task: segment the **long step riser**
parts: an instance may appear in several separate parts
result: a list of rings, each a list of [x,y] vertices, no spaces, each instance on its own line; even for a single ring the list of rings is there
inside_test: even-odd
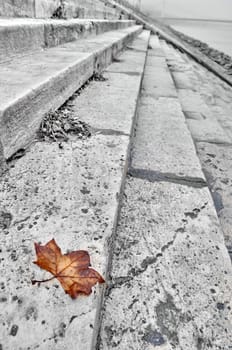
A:
[[[18,0],[0,0],[0,16],[7,17],[19,17],[42,18],[50,18],[56,14],[59,14],[59,8],[61,4],[61,0],[28,0],[24,1]],[[95,18],[118,19],[120,14],[119,10],[103,3],[98,0],[66,0],[65,4],[60,13],[61,17],[74,18]]]
[[[64,21],[57,20],[43,21],[17,20],[12,22],[12,20],[0,20],[0,62],[8,61],[13,57],[17,55],[30,53],[31,51],[44,49],[57,46],[69,42],[83,38],[95,36],[108,31],[123,29],[133,25],[134,21],[103,21],[99,20],[85,21],[76,20]]]
[[[0,112],[0,137],[4,151],[4,157],[8,158],[20,148],[25,147],[29,142],[38,128],[43,117],[48,112],[57,109],[97,71],[101,70],[112,62],[115,56],[143,30],[139,27],[125,35],[120,39],[114,40],[114,44],[105,44],[96,50],[94,53],[86,54],[84,59],[77,59],[76,63],[69,66],[61,73],[52,77],[33,89]],[[85,48],[82,49],[85,53]]]

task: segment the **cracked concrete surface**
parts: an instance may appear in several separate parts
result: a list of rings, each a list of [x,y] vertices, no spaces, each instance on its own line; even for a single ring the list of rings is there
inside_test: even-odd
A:
[[[182,176],[170,173],[163,173],[158,171],[142,169],[138,169],[136,168],[130,167],[128,171],[129,175],[136,178],[145,179],[151,182],[162,181],[170,182],[198,188],[206,187],[207,185],[204,179],[202,178],[193,177],[189,176]]]
[[[186,120],[194,140],[196,144],[197,152],[211,192],[224,234],[227,247],[232,259],[232,237],[231,230],[232,220],[231,187],[231,174],[232,165],[231,161],[232,141],[232,88],[206,69],[191,59],[186,55],[181,54],[171,47],[166,45],[165,51],[168,62],[175,63],[171,68],[171,72],[174,80],[177,86],[178,93],[182,106],[182,108],[185,112]],[[176,68],[178,62],[178,69],[186,70],[186,63],[189,69],[185,75],[191,77],[192,86],[185,87],[179,84],[179,73]]]
[[[232,274],[230,261],[225,247],[223,237],[208,189],[195,189],[180,185],[161,182],[152,183],[141,179],[128,178],[126,184],[125,191],[117,233],[114,250],[111,273],[111,284],[105,301],[100,345],[99,349],[123,349],[143,350],[147,349],[190,350],[208,349],[221,350],[229,349],[232,343],[231,312],[231,282]]]
[[[131,76],[123,75],[126,80],[120,79],[120,73],[105,74],[108,80],[102,82],[92,81],[83,91],[82,95],[76,95],[68,101],[69,107],[75,117],[82,118],[92,129],[97,128],[102,131],[93,133],[91,137],[82,139],[72,135],[67,143],[63,143],[61,149],[56,142],[34,142],[23,157],[9,163],[9,170],[0,180],[0,228],[1,232],[0,253],[1,274],[0,279],[0,350],[26,350],[31,349],[52,350],[75,349],[82,350],[93,349],[99,326],[99,312],[104,286],[96,286],[91,296],[72,300],[54,280],[39,286],[32,286],[31,279],[45,279],[50,277],[49,273],[38,268],[32,263],[35,259],[33,242],[44,244],[54,237],[64,252],[80,249],[89,250],[92,266],[105,277],[107,273],[109,251],[117,217],[121,189],[123,185],[130,141],[129,136],[134,118],[146,54],[145,52],[132,53],[138,56],[137,62],[140,66],[141,75]],[[147,48],[150,33],[145,30],[133,43],[134,47]],[[127,66],[129,56],[121,56]],[[121,110],[116,108],[122,95]],[[106,100],[111,109],[103,109]],[[121,115],[123,108],[128,112]],[[102,110],[106,111],[102,117]]]
[[[106,291],[101,332],[99,340],[99,350],[119,349],[144,350],[160,349],[165,350],[225,350],[232,348],[232,315],[231,311],[232,275],[232,267],[214,205],[198,160],[191,136],[188,130],[178,99],[162,96],[162,88],[158,97],[152,83],[153,75],[145,73],[143,86],[151,86],[142,96],[138,110],[138,118],[133,143],[130,168],[126,183],[119,222],[117,230],[110,273],[111,280]],[[200,106],[193,108],[194,95],[190,99],[186,93],[183,99],[186,105],[185,112],[193,114],[195,121],[202,120],[201,107],[205,107],[205,115],[209,118],[211,112],[199,94]],[[184,66],[187,72],[191,72],[191,64],[185,65],[173,58],[173,51],[168,49],[167,54],[181,73]],[[183,76],[179,75],[177,85],[189,88],[190,79],[183,81]],[[158,63],[165,72],[163,57],[159,58]],[[151,73],[152,58],[148,70]],[[226,138],[221,127],[224,143]]]

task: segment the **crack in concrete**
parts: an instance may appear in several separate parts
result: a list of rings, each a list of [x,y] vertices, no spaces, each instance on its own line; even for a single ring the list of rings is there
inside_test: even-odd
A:
[[[132,177],[146,180],[153,183],[156,182],[168,182],[187,186],[196,188],[200,188],[207,187],[207,185],[206,181],[202,178],[193,177],[189,176],[180,176],[175,174],[169,173],[164,173],[157,171],[144,169],[140,169],[131,167],[128,172],[128,175]]]
[[[142,274],[147,270],[149,266],[156,264],[159,260],[159,259],[163,257],[163,253],[167,250],[174,244],[177,237],[180,231],[177,230],[174,235],[172,240],[163,245],[160,250],[155,256],[151,256],[144,259],[141,264],[141,268],[137,269],[133,268],[129,271],[128,276],[123,276],[112,279],[112,283],[108,285],[108,290],[107,297],[110,294],[112,289],[120,287],[127,283],[132,281],[135,277],[137,277]]]
[[[127,137],[131,136],[129,134],[119,130],[111,129],[104,129],[91,127],[91,134],[100,134],[108,136],[112,135],[119,136],[129,136]]]
[[[106,72],[111,73],[125,74],[131,76],[140,76],[141,74],[140,72],[132,71],[117,71],[111,70]]]
[[[137,49],[133,47],[128,46],[127,45],[126,50],[130,51],[128,50],[132,51],[146,53],[146,50],[142,49]]]
[[[232,145],[232,143],[231,142],[227,142],[217,141],[216,140],[214,141],[198,139],[195,139],[195,142],[198,143],[205,143],[214,144],[220,146],[231,147]]]

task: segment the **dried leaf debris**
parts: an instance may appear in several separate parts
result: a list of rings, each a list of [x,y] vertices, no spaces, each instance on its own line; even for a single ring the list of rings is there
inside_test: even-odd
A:
[[[67,106],[54,112],[48,113],[44,118],[41,124],[39,131],[39,138],[46,141],[51,140],[60,143],[65,141],[66,143],[69,139],[69,134],[76,135],[80,138],[87,137],[91,136],[90,130],[86,123],[79,120],[78,117],[74,116],[70,107]]]
[[[33,280],[31,284],[41,283],[49,281],[56,278],[58,279],[66,293],[70,295],[75,300],[80,294],[90,295],[92,291],[92,287],[98,283],[103,283],[105,282],[102,276],[98,272],[91,268],[89,252],[81,250],[77,251],[73,251],[67,254],[62,255],[61,250],[54,239],[53,239],[43,246],[35,242],[35,247],[37,259],[34,263],[43,269],[53,274],[53,277],[42,281]]]

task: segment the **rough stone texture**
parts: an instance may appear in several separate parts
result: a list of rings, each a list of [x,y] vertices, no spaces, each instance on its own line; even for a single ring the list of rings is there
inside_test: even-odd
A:
[[[192,119],[188,119],[187,122],[188,125],[192,135],[195,141],[203,141],[208,142],[219,143],[232,144],[230,139],[220,125],[214,116],[212,114],[212,118],[203,120],[204,119],[196,120]]]
[[[189,89],[178,89],[178,97],[180,101],[182,109],[185,112],[196,112],[201,114],[203,120],[204,119],[210,119],[211,114],[210,110],[206,104],[204,102],[201,97],[199,93],[191,90]]]
[[[175,83],[176,88],[179,89],[191,89],[193,88],[193,84],[188,75],[188,74],[181,72],[176,72],[174,71],[172,75]]]
[[[231,173],[232,165],[231,161],[232,123],[232,88],[186,55],[181,54],[166,44],[164,48],[168,62],[172,62],[170,67],[176,86],[181,73],[178,70],[184,71],[187,64],[188,72],[183,74],[188,74],[191,78],[192,88],[188,87],[185,91],[182,85],[178,92],[187,121],[189,127],[193,137],[196,142],[198,153],[214,202],[218,214],[228,250],[232,257],[232,241],[231,234],[232,216],[231,193]]]
[[[120,30],[105,33],[94,38],[83,39],[41,52],[35,53],[28,57],[24,57],[1,66],[1,80],[4,87],[0,93],[1,100],[0,109],[0,122],[1,130],[0,137],[4,150],[4,154],[6,158],[10,157],[14,152],[23,147],[28,143],[34,134],[38,127],[44,114],[59,107],[81,86],[91,77],[94,71],[98,71],[110,64],[115,56],[142,31],[141,26],[134,26]]]
[[[49,18],[54,14],[57,9],[61,4],[61,1],[59,0],[35,0],[35,11],[34,16],[37,18]],[[70,6],[71,5],[69,4],[73,2],[69,0],[65,3],[68,4],[64,7]],[[75,17],[75,10],[73,13],[73,17]],[[63,13],[63,15],[66,15],[66,13]]]
[[[231,191],[232,181],[232,147],[230,146],[218,145],[206,143],[197,143],[197,148],[199,156],[201,160],[202,166],[206,176],[207,181],[213,197],[215,205],[221,224],[224,234],[227,247],[232,257],[232,229],[231,231],[232,223],[232,195]]]
[[[78,96],[72,101],[70,101],[72,108],[79,117],[84,122],[91,125],[92,133],[101,134],[119,134],[129,135],[131,132],[132,123],[135,113],[135,107],[137,96],[136,92],[139,91],[144,68],[147,47],[149,39],[149,31],[143,31],[130,45],[130,49],[122,54],[119,58],[119,62],[115,62],[109,66],[103,74],[103,81],[94,81]],[[137,49],[132,51],[131,48]]]
[[[145,71],[145,76],[152,77],[149,79],[144,79],[142,90],[142,94],[146,95],[159,98],[160,97],[177,97],[176,90],[171,77],[164,57],[160,57],[154,56],[155,51],[152,53],[150,49],[148,53],[147,63]]]
[[[194,189],[190,187],[167,183],[152,183],[139,179],[128,178],[126,185],[125,192],[114,250],[111,275],[112,281],[107,293],[101,332],[101,344],[100,349],[129,349],[133,350],[162,349],[169,350],[230,349],[232,341],[231,288],[231,263],[224,244],[223,236],[220,230],[212,200],[207,189]]]
[[[155,47],[148,51],[148,53],[142,86],[142,93],[138,110],[138,119],[135,134],[136,141],[133,147],[132,152],[131,171],[138,176],[143,176],[151,170],[150,176],[157,179],[161,176],[174,180],[177,176],[185,181],[194,180],[204,182],[204,178],[188,128],[178,100],[176,90],[164,57],[160,56],[160,51],[155,52],[158,45],[156,36],[152,36],[151,46]]]
[[[24,54],[29,51],[32,51],[39,48],[41,49],[45,47],[44,38],[44,23],[38,19],[36,22],[30,19],[0,19],[0,34],[1,38],[0,43],[0,60],[3,61],[9,60],[15,55],[19,53],[23,53]]]
[[[6,166],[3,152],[3,148],[1,142],[0,143],[0,176],[1,176],[3,172],[6,168]]]
[[[134,21],[127,21],[97,20],[95,19],[91,20],[79,20],[75,19],[65,20],[55,20],[21,19],[16,18],[12,19],[0,19],[0,33],[1,37],[0,44],[0,61],[8,61],[18,54],[24,55],[35,50],[43,50],[41,49],[52,47],[83,38],[94,36],[98,34],[112,30],[122,29],[133,25]]]
[[[163,57],[165,56],[162,48],[161,47],[160,41],[157,35],[152,35],[149,43],[149,55],[155,55],[157,57]]]
[[[172,47],[163,42],[162,46],[164,49],[171,73],[178,91],[178,95],[183,110],[187,119],[188,125],[195,141],[204,141],[220,143],[230,143],[232,139],[229,134],[229,130],[232,130],[231,115],[224,102],[230,102],[232,95],[232,89],[212,74],[195,62],[189,59],[186,55],[182,55],[179,53]],[[185,69],[187,65],[188,69],[186,73]]]
[[[110,4],[97,0],[71,0],[63,1],[64,6],[61,5],[61,0],[0,0],[0,16],[7,17],[20,17],[51,18],[55,14],[57,9],[61,6],[62,9],[61,17],[70,18],[91,18],[114,19],[119,19],[120,10],[116,8],[112,8]],[[129,16],[123,15],[124,19]]]
[[[0,0],[0,16],[7,17],[34,17],[34,0]]]
[[[151,170],[156,172],[165,174],[171,178],[179,177],[184,179],[204,179],[196,152],[182,112],[178,100],[173,98],[160,98],[157,100],[150,97],[142,97],[138,111],[138,120],[136,130],[136,142],[132,151],[133,156],[131,166],[135,168],[146,170]]]
[[[35,259],[33,242],[45,243],[54,237],[64,252],[68,250],[84,249],[89,251],[92,265],[101,273],[105,275],[107,263],[107,240],[111,236],[115,220],[117,204],[117,194],[120,190],[123,171],[128,144],[128,136],[112,135],[96,135],[85,141],[73,141],[69,144],[64,144],[64,150],[59,150],[57,143],[51,144],[36,143],[22,159],[18,161],[6,176],[1,179],[1,244],[1,276],[0,280],[1,290],[1,315],[0,338],[4,349],[28,349],[62,349],[66,348],[75,349],[90,349],[93,336],[95,319],[100,299],[100,289],[96,287],[93,295],[88,298],[82,297],[73,302],[64,292],[56,281],[39,286],[31,286],[31,279],[44,279],[49,278],[49,274],[39,269],[32,263]],[[11,335],[12,327],[17,327],[17,334]],[[4,216],[8,221],[3,221]]]
[[[92,266],[105,276],[107,271],[109,248],[117,219],[118,203],[124,179],[130,140],[129,136],[139,94],[139,85],[134,79],[130,80],[130,89],[123,79],[118,79],[116,89],[114,86],[116,73],[108,76],[108,89],[115,92],[111,97],[107,92],[103,81],[91,81],[83,93],[92,101],[96,101],[96,94],[105,95],[105,99],[111,99],[111,109],[99,125],[100,131],[93,131],[90,138],[79,140],[73,135],[68,143],[63,143],[63,149],[59,148],[57,143],[37,142],[33,144],[23,157],[9,164],[10,169],[0,181],[0,224],[2,235],[0,246],[1,272],[0,281],[0,346],[5,350],[35,349],[48,350],[59,350],[68,349],[89,350],[94,348],[99,325],[98,315],[101,302],[101,288],[97,285],[90,297],[81,297],[74,301],[65,293],[56,281],[38,286],[31,286],[31,278],[45,278],[50,275],[32,264],[35,259],[33,242],[45,243],[54,237],[64,252],[77,249],[87,249],[91,256]],[[120,99],[122,92],[127,98],[123,100],[124,109],[129,109],[129,113],[124,113],[124,122],[121,129],[108,131],[108,118],[115,126],[120,114],[114,101]],[[101,121],[103,106],[97,104],[94,114],[85,108],[89,127],[92,131],[96,126],[96,120]],[[79,117],[78,109],[86,100],[82,100],[81,96],[74,96],[69,102],[69,109],[73,104],[72,113],[75,117]],[[149,32],[139,35],[144,41],[144,47],[148,46]],[[144,51],[140,65],[144,66],[146,54]],[[141,81],[142,74],[131,77]],[[125,53],[125,65],[128,65]],[[138,55],[141,59],[141,51]]]

